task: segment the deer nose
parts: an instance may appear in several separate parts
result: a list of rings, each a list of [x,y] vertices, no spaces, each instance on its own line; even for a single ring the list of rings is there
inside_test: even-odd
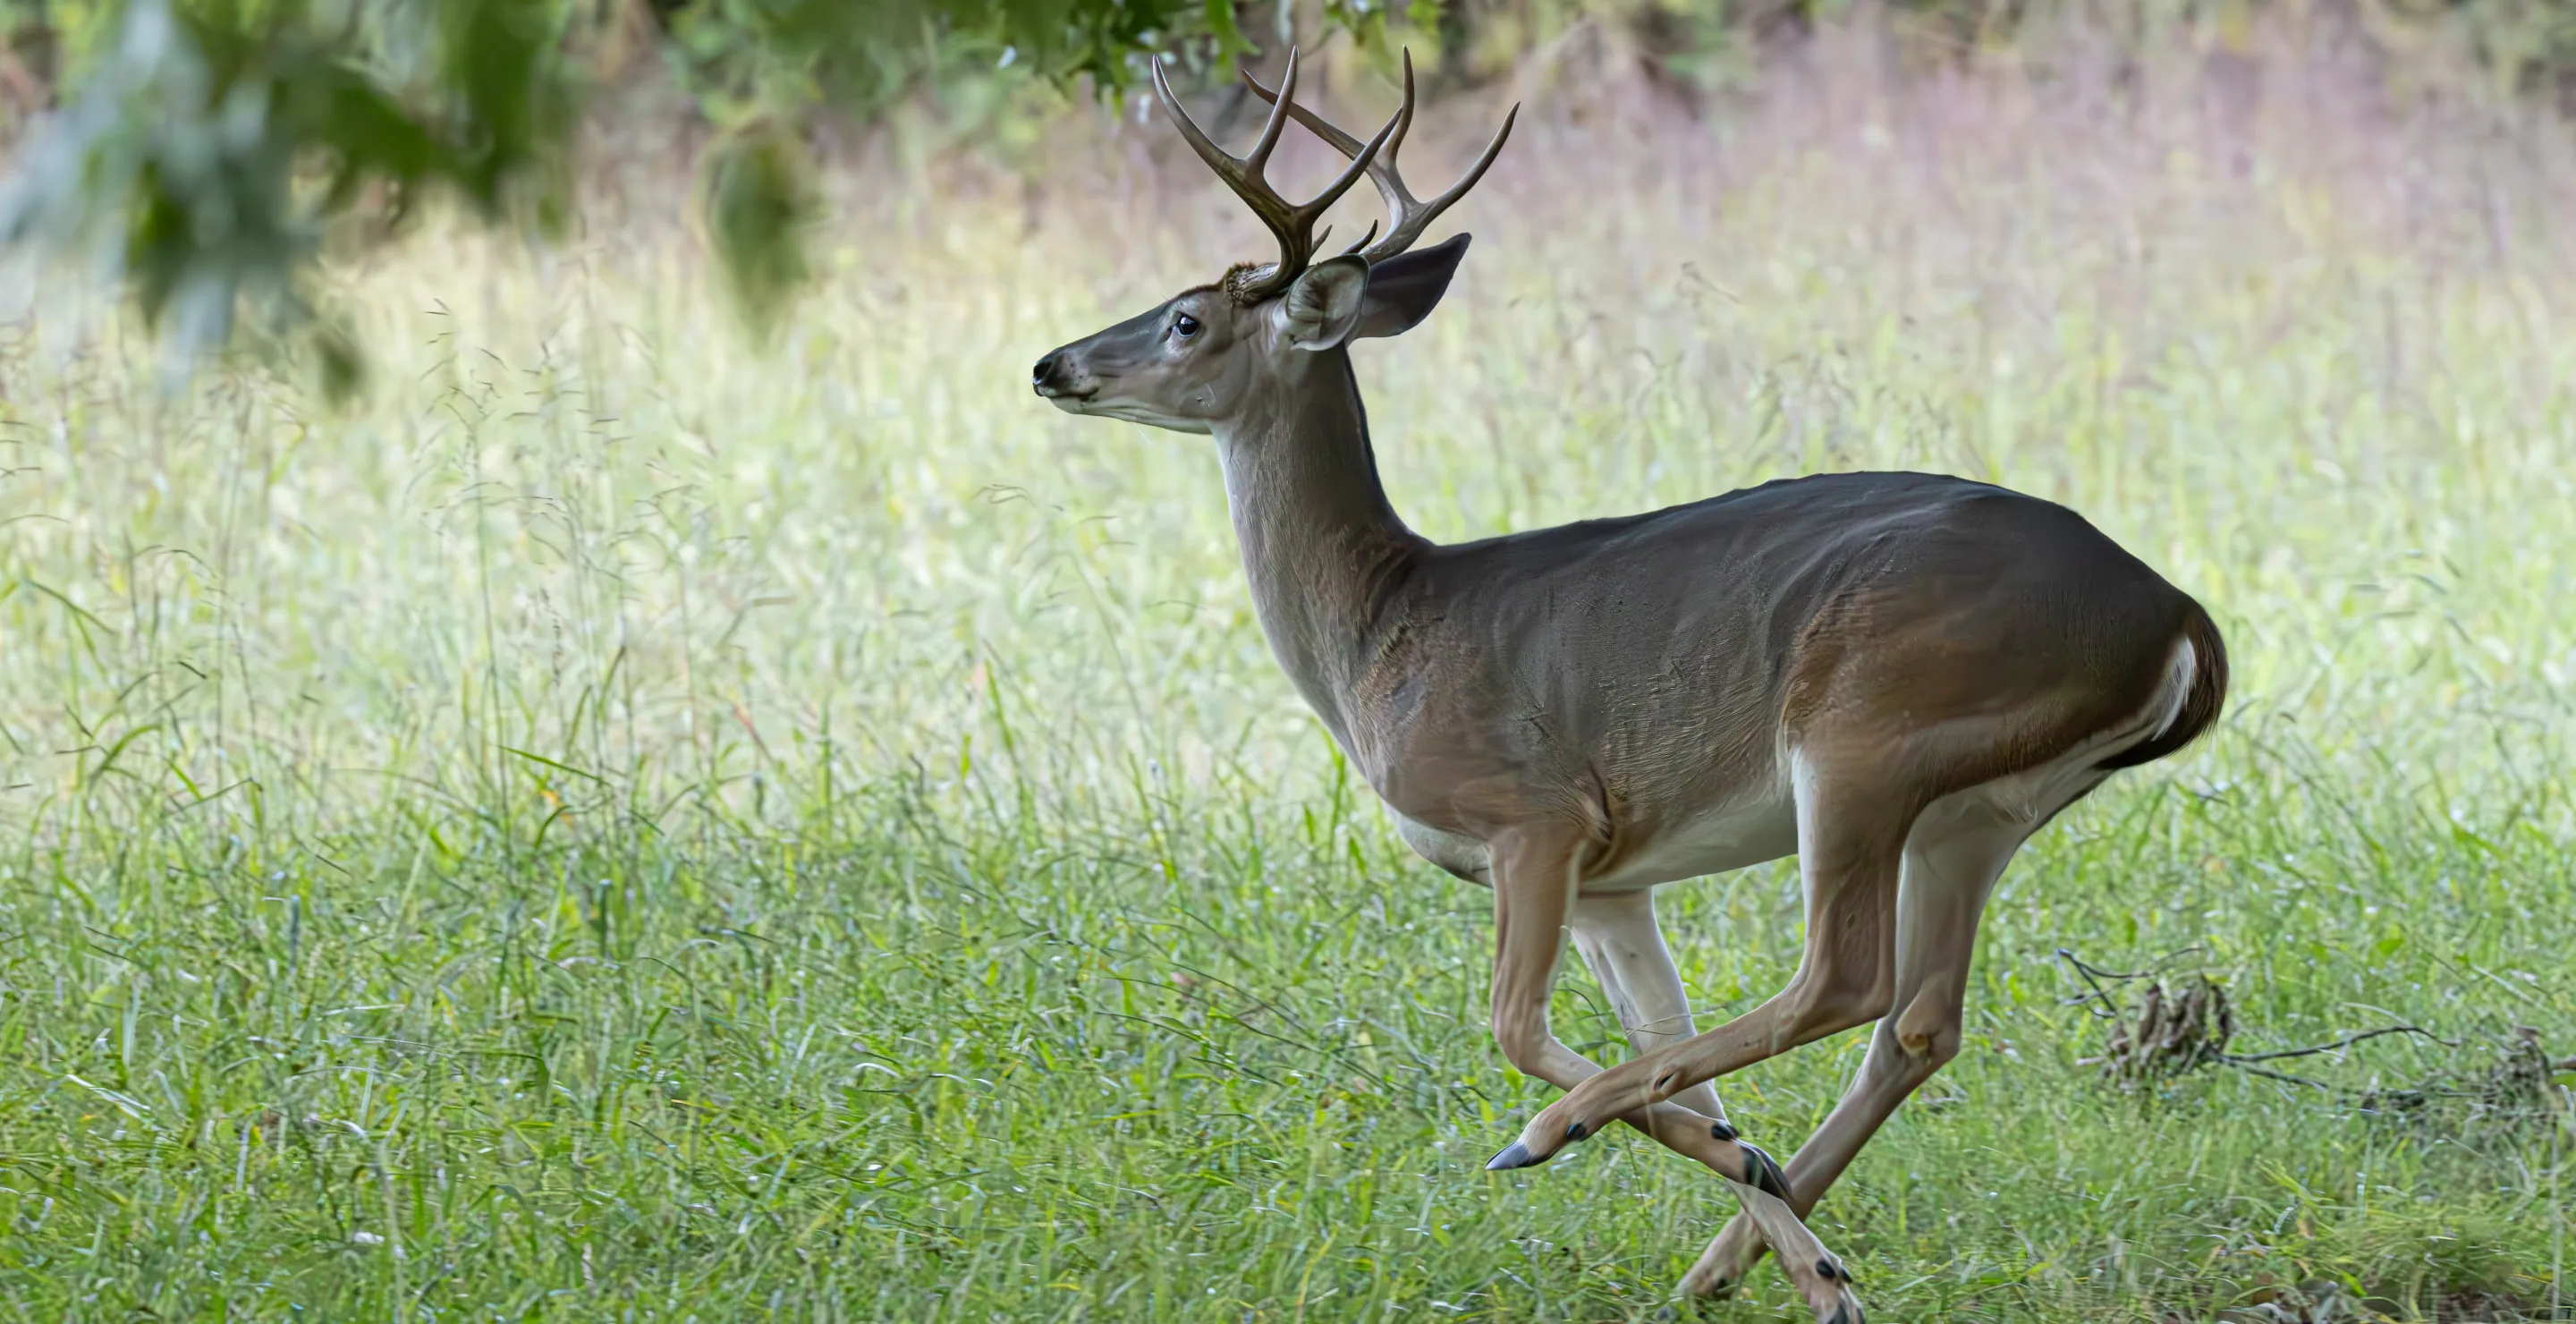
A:
[[[1036,364],[1032,373],[1032,385],[1036,393],[1042,396],[1051,396],[1058,393],[1059,389],[1055,380],[1063,355],[1058,351],[1041,358]]]

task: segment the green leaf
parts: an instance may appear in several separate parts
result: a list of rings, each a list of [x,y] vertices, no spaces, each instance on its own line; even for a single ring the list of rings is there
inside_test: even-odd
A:
[[[750,331],[764,339],[773,332],[779,315],[810,276],[805,239],[821,212],[811,165],[792,132],[775,121],[759,121],[734,134],[716,149],[709,162],[706,193],[708,230],[729,290]]]

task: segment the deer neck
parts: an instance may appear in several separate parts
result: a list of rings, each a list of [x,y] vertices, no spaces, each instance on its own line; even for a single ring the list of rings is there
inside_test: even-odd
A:
[[[1406,527],[1387,498],[1376,467],[1358,386],[1345,349],[1316,351],[1297,376],[1261,385],[1245,410],[1216,432],[1230,511],[1261,625],[1277,659],[1348,751],[1347,697],[1389,623],[1386,609],[1426,541]]]

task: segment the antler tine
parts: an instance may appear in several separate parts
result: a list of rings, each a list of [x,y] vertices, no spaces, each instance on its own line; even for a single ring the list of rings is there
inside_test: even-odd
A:
[[[1265,186],[1258,186],[1245,168],[1246,164],[1220,149],[1183,109],[1170,89],[1161,58],[1157,55],[1151,63],[1151,83],[1157,98],[1184,138],[1203,162],[1259,212],[1266,212],[1257,193],[1269,193]]]
[[[1304,113],[1292,101],[1299,55],[1292,46],[1282,80],[1282,95],[1268,97],[1274,105],[1258,142],[1247,156],[1238,159],[1223,151],[1191,120],[1172,92],[1160,57],[1152,61],[1152,84],[1158,100],[1196,153],[1274,233],[1281,250],[1280,261],[1268,269],[1248,272],[1230,286],[1238,298],[1256,302],[1284,290],[1308,266],[1317,243],[1313,231],[1316,220],[1366,172],[1398,123],[1392,118],[1372,141],[1342,149],[1353,158],[1343,173],[1314,198],[1303,204],[1288,204],[1266,179],[1263,169],[1284,128],[1287,115]]]
[[[1403,54],[1403,98],[1397,113],[1396,128],[1368,172],[1386,202],[1391,217],[1385,237],[1359,251],[1372,263],[1405,251],[1434,219],[1475,186],[1497,157],[1516,120],[1519,105],[1515,103],[1475,164],[1448,190],[1426,202],[1414,198],[1402,179],[1395,158],[1415,110],[1415,79],[1408,49]],[[1362,146],[1357,139],[1305,107],[1288,104],[1289,112],[1299,123],[1346,155],[1356,158]],[[1243,76],[1254,92],[1276,108],[1283,100],[1281,94],[1263,86],[1247,72]]]
[[[1416,203],[1395,170],[1395,157],[1411,124],[1413,110],[1412,75],[1408,49],[1404,56],[1405,95],[1397,111],[1395,130],[1368,173],[1386,201],[1392,219]],[[1362,146],[1361,141],[1312,110],[1291,103],[1288,111],[1300,124],[1348,157],[1356,157]],[[1254,93],[1276,108],[1282,99],[1279,92],[1264,86],[1246,68],[1240,74]]]
[[[1299,51],[1292,45],[1281,79],[1282,96],[1280,100],[1290,103],[1285,107],[1275,101],[1266,119],[1258,141],[1243,159],[1247,170],[1257,175],[1264,173],[1266,164],[1284,129],[1287,113],[1294,109],[1293,98],[1298,73]]]
[[[1497,158],[1516,120],[1519,104],[1515,103],[1507,113],[1505,120],[1473,166],[1448,190],[1424,203],[1401,224],[1391,229],[1386,239],[1379,242],[1385,253],[1371,253],[1371,261],[1405,251],[1430,223],[1473,188]]]

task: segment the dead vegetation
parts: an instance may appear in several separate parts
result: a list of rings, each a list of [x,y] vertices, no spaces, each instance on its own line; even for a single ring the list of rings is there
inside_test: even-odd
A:
[[[2102,1053],[2079,1060],[2125,1092],[2160,1086],[2208,1066],[2224,1067],[2345,1099],[2361,1114],[2418,1115],[2444,1101],[2458,1105],[2463,1125],[2519,1127],[2568,1114],[2568,1101],[2554,1077],[2576,1071],[2576,1057],[2553,1059],[2537,1026],[2515,1026],[2500,1040],[2446,1038],[2420,1025],[2391,1023],[2317,1045],[2249,1054],[2228,1051],[2239,1032],[2237,1014],[2226,987],[2205,972],[2176,978],[2170,985],[2151,970],[2122,973],[2095,968],[2066,949],[2057,952],[2086,987],[2074,1000],[2111,1026]],[[2332,1055],[2341,1064],[2345,1051],[2372,1040],[2403,1035],[2450,1050],[2449,1063],[2414,1084],[2350,1086],[2278,1069],[2275,1062]],[[2118,1001],[2111,990],[2143,980],[2133,1004]]]
[[[2186,1073],[2208,1063],[2228,1061],[2226,1050],[2236,1031],[2233,1011],[2224,988],[2203,974],[2168,991],[2162,981],[2148,981],[2133,1015],[2118,1017],[2101,1063],[2105,1074],[2124,1087],[2132,1087]]]

